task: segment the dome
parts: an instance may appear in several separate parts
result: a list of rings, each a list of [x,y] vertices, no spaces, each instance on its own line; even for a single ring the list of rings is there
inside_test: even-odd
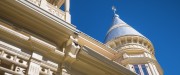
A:
[[[131,35],[135,35],[144,37],[144,36],[133,28],[127,24],[122,20],[118,17],[120,16],[116,14],[114,16],[112,25],[108,31],[105,39],[105,43],[107,43],[109,41],[122,36]]]

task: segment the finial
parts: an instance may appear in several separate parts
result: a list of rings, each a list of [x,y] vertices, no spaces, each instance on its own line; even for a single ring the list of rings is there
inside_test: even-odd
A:
[[[116,13],[116,8],[113,4],[112,9],[114,12],[115,15]]]

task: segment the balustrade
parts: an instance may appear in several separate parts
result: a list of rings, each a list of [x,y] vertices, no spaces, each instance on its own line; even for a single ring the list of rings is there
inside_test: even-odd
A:
[[[27,0],[30,2],[38,6],[40,6],[40,4],[41,0]]]
[[[64,12],[60,9],[54,6],[49,3],[47,3],[47,11],[56,16],[64,20],[65,20],[65,12]]]
[[[28,1],[37,6],[40,7],[50,13],[57,17],[63,19],[61,20],[65,20],[65,12],[63,11],[59,8],[56,7],[58,6],[54,6],[46,1],[46,0],[44,0],[45,2],[44,1],[42,5],[41,2],[42,4],[42,0],[28,0]]]

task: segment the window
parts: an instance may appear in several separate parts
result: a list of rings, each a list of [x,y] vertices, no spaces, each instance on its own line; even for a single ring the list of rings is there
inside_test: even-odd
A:
[[[143,65],[142,63],[142,65],[133,65],[134,67],[135,72],[139,75],[143,74],[144,75],[149,75],[147,68],[144,63]]]
[[[137,74],[140,75],[140,70],[138,66],[139,65],[134,65],[134,68]]]
[[[144,64],[142,65],[141,66],[144,73],[144,75],[149,75],[147,69],[145,65]]]

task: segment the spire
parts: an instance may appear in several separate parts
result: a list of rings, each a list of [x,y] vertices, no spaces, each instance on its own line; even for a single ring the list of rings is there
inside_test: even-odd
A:
[[[122,23],[120,24],[125,24],[125,22],[120,19],[118,14],[116,14],[116,7],[114,6],[112,6],[112,9],[114,13],[113,21],[114,20],[112,25],[116,25]]]
[[[136,35],[145,37],[143,35],[130,26],[121,19],[120,18],[118,14],[116,14],[116,9],[113,5],[112,9],[114,12],[113,20],[112,25],[108,31],[105,39],[105,43],[106,43],[111,40],[115,39],[115,38],[127,35]]]
[[[112,10],[114,11],[114,14],[116,14],[116,10],[115,6],[112,6]]]

